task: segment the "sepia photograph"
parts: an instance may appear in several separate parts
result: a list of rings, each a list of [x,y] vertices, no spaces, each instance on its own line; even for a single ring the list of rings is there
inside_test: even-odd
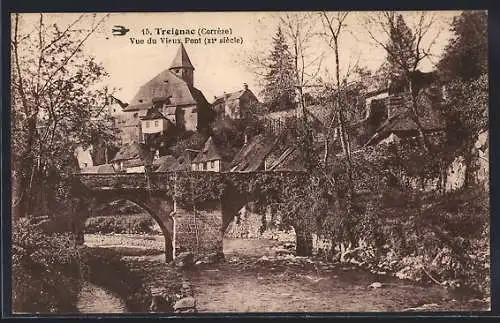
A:
[[[488,33],[488,11],[386,11],[214,12],[10,13],[10,93],[12,212],[12,315],[90,315],[109,314],[196,315],[203,313],[374,313],[491,312]]]

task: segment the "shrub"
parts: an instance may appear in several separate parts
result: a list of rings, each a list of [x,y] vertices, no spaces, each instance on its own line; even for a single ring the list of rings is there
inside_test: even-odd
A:
[[[431,198],[425,202],[426,207],[410,207],[404,209],[387,207],[380,209],[375,216],[371,216],[366,222],[365,231],[366,246],[359,255],[361,259],[371,269],[395,273],[398,277],[417,281],[438,282],[444,285],[467,291],[468,295],[488,296],[490,287],[489,224],[488,196],[480,188],[474,187],[465,190]]]
[[[78,252],[68,234],[46,234],[31,221],[26,219],[18,219],[13,225],[12,258],[12,278],[13,312],[36,313],[69,313],[77,311],[76,304],[81,285],[80,277],[83,274]]]

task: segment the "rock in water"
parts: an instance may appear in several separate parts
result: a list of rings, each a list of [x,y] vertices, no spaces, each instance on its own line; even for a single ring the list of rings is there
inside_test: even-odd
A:
[[[174,265],[177,267],[182,268],[188,267],[193,265],[194,261],[194,257],[193,253],[189,252],[183,252],[176,256],[176,257],[174,261]]]
[[[379,282],[375,282],[370,285],[369,286],[369,287],[375,289],[383,287],[381,286],[383,285]]]
[[[174,310],[177,311],[184,311],[188,309],[195,309],[196,307],[196,300],[192,297],[186,297],[177,301],[174,306]]]
[[[267,256],[263,256],[256,261],[258,262],[265,262],[269,261],[269,258]]]

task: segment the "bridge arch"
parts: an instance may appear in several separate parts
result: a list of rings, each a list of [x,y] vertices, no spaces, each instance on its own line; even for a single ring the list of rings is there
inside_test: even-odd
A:
[[[78,233],[81,237],[81,243],[83,243],[83,232],[86,220],[93,215],[97,207],[101,205],[108,204],[114,201],[121,200],[126,200],[136,205],[148,213],[156,222],[159,226],[164,237],[165,261],[169,262],[173,260],[175,256],[175,219],[173,215],[175,210],[174,202],[172,198],[162,194],[146,194],[136,191],[120,191],[122,192],[112,191],[108,192],[104,191],[87,191],[83,194],[78,195],[80,200],[78,220],[80,223],[77,227]]]

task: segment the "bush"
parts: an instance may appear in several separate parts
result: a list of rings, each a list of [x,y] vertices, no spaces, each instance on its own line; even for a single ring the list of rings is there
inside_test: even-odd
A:
[[[141,234],[150,234],[155,233],[153,226],[154,226],[154,219],[148,215],[132,215],[130,216],[102,216],[89,218],[86,222],[85,231],[86,233],[95,234],[102,233],[100,234],[118,233]]]
[[[13,312],[36,313],[73,313],[77,311],[76,304],[81,285],[82,268],[78,251],[74,246],[71,236],[67,234],[46,234],[31,221],[26,219],[18,219],[13,226],[12,259],[12,278]]]
[[[470,295],[480,297],[489,295],[490,283],[489,230],[489,219],[488,196],[481,188],[474,187],[465,190],[431,198],[424,203],[428,206],[423,209],[419,206],[415,208],[408,207],[404,209],[384,207],[366,221],[365,236],[366,246],[359,255],[362,261],[371,269],[395,273],[398,277],[418,281],[438,283],[465,291]]]
[[[76,248],[72,237],[68,234],[46,234],[32,221],[25,219],[20,219],[13,224],[12,261],[12,279],[13,313],[75,313],[79,311],[76,306],[82,285],[85,280],[108,289],[121,297],[126,303],[128,310],[138,312],[145,311],[149,297],[140,276],[121,260],[121,256],[115,251],[103,248]]]

